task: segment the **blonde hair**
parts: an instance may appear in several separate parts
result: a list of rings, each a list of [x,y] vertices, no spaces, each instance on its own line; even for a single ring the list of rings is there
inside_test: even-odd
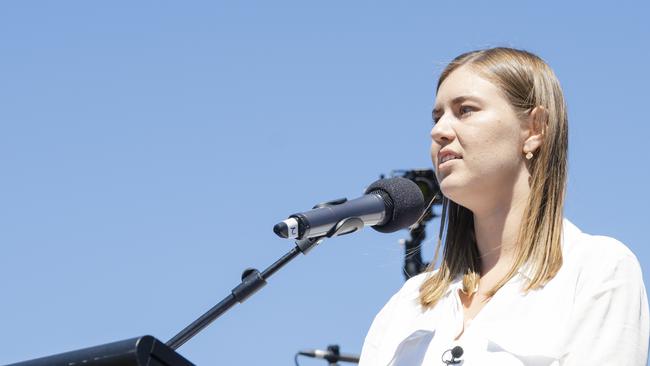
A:
[[[541,107],[543,142],[529,163],[531,189],[519,232],[513,265],[509,271],[487,294],[490,298],[521,269],[525,268],[530,277],[523,290],[528,291],[540,288],[554,277],[562,265],[561,241],[564,197],[566,186],[568,138],[568,120],[564,98],[559,82],[551,68],[539,57],[529,52],[510,48],[492,48],[465,53],[455,58],[442,72],[437,85],[437,91],[445,79],[455,70],[465,65],[496,85],[521,117],[527,116],[535,107]],[[463,275],[463,291],[469,294],[476,291],[480,279],[481,261],[474,234],[473,214],[470,210],[444,197],[440,231],[433,261],[428,270],[430,274],[420,288],[420,303],[425,309],[434,306],[445,294],[453,280],[459,275]],[[434,271],[445,232],[443,256],[438,270]]]

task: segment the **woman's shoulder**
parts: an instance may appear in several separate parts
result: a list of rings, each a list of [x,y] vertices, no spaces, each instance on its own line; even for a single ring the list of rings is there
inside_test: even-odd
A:
[[[428,271],[421,273],[410,278],[406,281],[399,291],[409,295],[417,294],[419,297],[419,290],[422,285],[427,278],[437,271],[437,269],[432,272]]]
[[[430,273],[426,272],[412,277],[405,282],[402,286],[389,300],[382,311],[382,313],[391,313],[395,312],[396,308],[399,308],[399,313],[412,309],[415,310],[419,304],[420,287]]]
[[[407,280],[402,286],[389,300],[377,316],[378,317],[382,317],[391,316],[396,313],[402,315],[419,312],[420,308],[419,300],[420,288],[423,283],[431,274],[431,272],[423,272]]]
[[[638,262],[634,253],[623,243],[615,238],[603,235],[598,235],[586,233],[581,230],[571,222],[565,219],[564,222],[564,251],[567,256],[582,258],[590,260],[587,263],[601,264],[609,262],[617,262],[623,260],[633,260]]]
[[[588,234],[582,231],[569,221],[564,220],[564,243],[563,253],[564,265],[573,270],[584,280],[600,277],[604,280],[608,278],[619,277],[624,277],[628,280],[642,281],[641,267],[635,254],[622,242],[609,236]]]
[[[407,280],[397,292],[392,296],[375,317],[365,339],[361,357],[362,362],[359,364],[368,365],[385,364],[388,360],[401,340],[418,327],[420,326],[418,320],[423,311],[419,301],[419,292],[422,284],[432,272],[424,272]],[[386,358],[386,362],[379,362],[376,360]],[[418,324],[414,329],[414,324]]]

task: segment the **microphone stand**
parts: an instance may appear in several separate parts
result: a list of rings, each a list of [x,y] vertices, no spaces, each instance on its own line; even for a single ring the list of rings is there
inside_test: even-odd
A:
[[[103,366],[193,366],[193,364],[174,351],[231,308],[238,302],[242,303],[265,285],[267,279],[299,254],[306,254],[325,239],[334,236],[343,235],[357,231],[364,227],[363,221],[358,218],[348,218],[338,222],[326,235],[320,237],[298,240],[294,248],[262,272],[252,268],[247,269],[243,272],[241,284],[234,288],[229,295],[167,342],[163,343],[151,336],[144,336],[107,344],[16,363],[8,366],[69,366],[74,365]]]
[[[404,258],[403,273],[406,280],[423,272],[430,264],[422,260],[421,245],[426,237],[426,232],[425,230],[427,223],[437,216],[436,215],[431,206],[421,222],[417,224],[409,231],[410,235],[410,239],[400,239],[400,243],[404,245]]]
[[[343,233],[348,234],[359,230],[363,228],[364,224],[362,220],[358,218],[348,218],[338,222],[326,235],[315,238],[306,238],[296,241],[296,246],[262,272],[253,268],[249,268],[243,271],[241,278],[242,282],[232,290],[230,294],[217,304],[168,341],[166,345],[173,349],[177,349],[211,323],[238,303],[242,303],[259,290],[266,285],[266,280],[294,258],[301,253],[305,255],[312,249],[319,244],[325,239]]]

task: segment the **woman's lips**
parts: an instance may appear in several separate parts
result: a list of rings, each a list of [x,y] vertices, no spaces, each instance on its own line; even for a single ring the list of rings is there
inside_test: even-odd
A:
[[[451,166],[458,160],[463,159],[459,157],[454,157],[440,163],[439,164],[438,166],[440,170],[441,169]]]

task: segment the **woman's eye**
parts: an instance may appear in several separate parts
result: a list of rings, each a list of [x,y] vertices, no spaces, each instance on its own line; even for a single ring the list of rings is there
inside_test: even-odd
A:
[[[461,106],[459,110],[459,112],[461,116],[465,116],[471,114],[474,110],[474,108],[469,106]]]

